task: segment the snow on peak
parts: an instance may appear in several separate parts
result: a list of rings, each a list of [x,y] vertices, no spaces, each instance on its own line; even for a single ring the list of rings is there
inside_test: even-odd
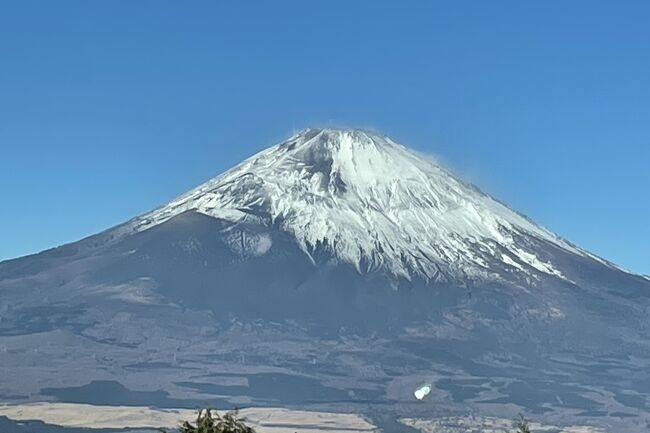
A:
[[[551,243],[575,254],[587,254],[453,175],[431,159],[410,150],[386,137],[368,131],[341,129],[307,129],[281,143],[255,155],[226,172],[167,204],[132,221],[131,226],[134,231],[144,230],[189,210],[235,222],[249,220],[276,226],[293,235],[306,254],[310,255],[316,246],[327,247],[338,260],[352,264],[361,272],[378,270],[409,279],[415,276],[428,280],[447,281],[461,276],[467,278],[497,278],[502,271],[534,277],[540,273],[565,278],[555,266],[539,257],[523,239],[532,238]]]

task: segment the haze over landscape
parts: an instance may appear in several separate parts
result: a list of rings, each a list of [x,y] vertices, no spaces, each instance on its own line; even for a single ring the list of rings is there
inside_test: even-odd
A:
[[[128,3],[68,1],[58,2],[8,2],[0,7],[0,126],[2,205],[0,215],[0,433],[151,433],[162,427],[173,431],[199,407],[240,408],[246,423],[261,433],[513,433],[513,420],[523,413],[534,433],[635,433],[650,431],[650,288],[647,171],[650,110],[648,5],[640,2],[614,6],[591,2],[408,4],[388,2],[256,3],[138,1]]]

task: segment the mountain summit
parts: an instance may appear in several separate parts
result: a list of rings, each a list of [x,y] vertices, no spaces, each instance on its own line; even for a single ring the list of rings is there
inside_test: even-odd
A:
[[[330,411],[355,411],[386,423],[388,431],[397,431],[395,419],[468,414],[510,418],[519,411],[553,424],[588,424],[623,433],[645,431],[650,407],[645,396],[650,385],[650,279],[629,273],[569,243],[450,173],[434,161],[375,133],[360,130],[308,129],[254,156],[166,205],[88,238],[30,256],[0,263],[0,396],[7,400],[183,407],[283,406]],[[420,401],[413,394],[424,386],[431,391]]]

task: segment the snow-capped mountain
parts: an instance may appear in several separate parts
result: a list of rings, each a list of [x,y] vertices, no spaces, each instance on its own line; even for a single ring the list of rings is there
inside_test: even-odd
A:
[[[572,245],[453,175],[430,158],[415,153],[385,137],[363,130],[309,129],[252,157],[230,170],[163,206],[132,221],[129,228],[136,232],[148,229],[189,210],[233,222],[250,221],[269,226],[276,226],[293,236],[307,256],[318,246],[327,248],[339,260],[354,265],[359,272],[383,271],[409,279],[414,276],[436,281],[450,281],[455,279],[498,278],[506,272],[518,274],[535,279],[539,273],[566,278],[556,264],[547,258],[539,256],[529,238],[549,243],[567,252],[592,259],[599,259]],[[260,254],[269,248],[270,238],[260,238],[258,247]]]
[[[616,433],[645,431],[650,419],[647,392],[650,387],[650,279],[630,273],[571,244],[450,173],[437,162],[377,134],[360,130],[308,129],[260,153],[167,204],[96,235],[34,255],[0,263],[0,402],[54,400],[71,402],[175,407],[264,405],[361,412],[396,432],[395,418],[478,416],[509,418],[522,411],[553,425],[594,425]],[[430,392],[420,400],[413,393],[424,386]]]

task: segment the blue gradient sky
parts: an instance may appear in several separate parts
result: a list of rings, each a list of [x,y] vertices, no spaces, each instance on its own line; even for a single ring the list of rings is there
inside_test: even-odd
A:
[[[276,1],[260,2],[214,1],[2,1],[0,10],[0,259],[24,255],[86,236],[121,222],[166,201],[297,130],[309,126],[352,126],[376,129],[419,150],[435,154],[450,167],[495,196],[572,241],[633,271],[650,274],[650,2],[548,1],[391,1]]]

